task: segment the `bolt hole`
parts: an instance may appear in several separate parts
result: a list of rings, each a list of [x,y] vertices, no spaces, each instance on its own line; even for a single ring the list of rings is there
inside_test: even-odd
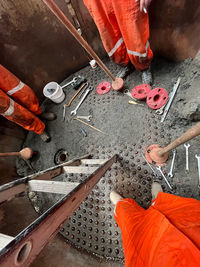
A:
[[[155,102],[159,100],[160,99],[160,95],[158,94],[156,94],[153,99]]]
[[[22,245],[17,254],[16,261],[16,265],[20,265],[24,263],[28,257],[31,251],[32,245],[30,241]]]
[[[158,89],[158,92],[160,92],[160,89]]]
[[[167,97],[163,97],[163,100],[167,99],[165,98]]]
[[[60,154],[60,160],[61,162],[65,162],[66,160],[66,155],[64,154]]]

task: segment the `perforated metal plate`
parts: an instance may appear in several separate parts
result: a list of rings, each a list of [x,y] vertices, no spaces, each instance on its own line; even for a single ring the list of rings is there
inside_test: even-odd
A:
[[[32,161],[32,165],[35,170],[40,170],[45,169],[54,165],[54,156],[58,149],[65,149],[68,153],[70,159],[84,154],[89,153],[95,158],[108,158],[115,154],[119,154],[119,160],[105,175],[99,182],[88,197],[65,224],[60,232],[73,246],[83,249],[98,256],[120,260],[124,258],[122,246],[121,232],[115,221],[113,214],[113,206],[110,201],[109,197],[110,191],[114,189],[125,197],[133,198],[140,205],[145,208],[148,208],[151,202],[151,194],[150,190],[152,181],[158,180],[162,185],[165,192],[169,192],[167,186],[161,176],[155,177],[142,156],[146,147],[157,142],[162,146],[168,144],[171,140],[171,133],[175,137],[180,135],[184,129],[178,131],[167,122],[163,124],[160,123],[160,117],[154,114],[154,111],[149,109],[147,105],[143,107],[135,105],[128,105],[129,97],[120,92],[111,90],[105,95],[98,95],[95,89],[99,83],[107,79],[102,70],[98,68],[93,71],[90,67],[86,67],[70,77],[67,80],[78,74],[85,76],[93,90],[83,103],[77,115],[92,115],[93,117],[90,124],[102,130],[105,134],[97,132],[71,118],[70,111],[74,109],[80,99],[77,98],[66,112],[66,121],[62,122],[62,105],[56,105],[48,101],[45,102],[46,109],[57,114],[57,120],[48,124],[48,130],[53,140],[47,144],[42,142],[37,135],[30,133],[24,145],[32,147],[32,149],[40,151],[40,158]],[[176,166],[175,165],[176,174],[174,178],[169,180],[175,189],[174,193],[185,196],[194,196],[198,197],[198,191],[191,190],[191,182],[184,174],[184,169],[182,165],[185,150],[181,148],[178,152]],[[60,195],[40,193],[34,193],[30,196],[35,209],[39,212],[43,212],[60,198]],[[126,80],[125,84],[125,88],[130,90],[136,85],[141,83],[140,74],[134,71]],[[86,176],[69,174],[58,176],[55,180],[80,182],[84,180]],[[119,71],[119,67],[110,62],[106,62],[107,66],[115,74]],[[67,89],[66,94],[67,98],[67,103],[75,91]],[[87,133],[87,137],[84,137],[81,132],[82,127]],[[18,165],[18,171],[23,174],[23,166]],[[166,174],[169,169],[169,164],[163,169]],[[159,84],[160,79],[157,80],[157,86],[164,86]],[[173,68],[172,70],[170,83],[174,73]],[[172,82],[167,87],[172,88]]]

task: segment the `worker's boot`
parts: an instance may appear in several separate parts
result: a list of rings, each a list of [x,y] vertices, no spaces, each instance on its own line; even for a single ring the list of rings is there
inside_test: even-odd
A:
[[[45,142],[50,142],[51,140],[51,138],[49,134],[45,131],[44,130],[42,134],[40,134],[41,139]]]
[[[110,195],[110,199],[113,204],[116,205],[119,200],[123,199],[123,197],[116,192],[115,191],[111,191]]]
[[[142,71],[142,82],[143,84],[147,84],[152,85],[153,81],[151,69],[151,67],[147,68],[147,69]]]
[[[128,76],[133,70],[133,65],[129,62],[126,66],[122,67],[121,68],[117,74],[116,77],[122,78],[123,79],[127,77],[125,76]]]
[[[152,196],[152,200],[156,199],[157,196],[159,192],[163,192],[162,188],[160,184],[156,182],[153,182],[151,189]]]
[[[52,121],[56,119],[57,118],[56,114],[55,114],[52,112],[45,112],[39,115],[40,118],[45,120]]]

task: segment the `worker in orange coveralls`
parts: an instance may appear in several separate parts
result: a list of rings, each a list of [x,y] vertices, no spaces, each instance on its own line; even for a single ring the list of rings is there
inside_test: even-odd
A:
[[[149,19],[147,9],[152,0],[83,0],[96,24],[100,34],[104,47],[108,54],[116,63],[127,67],[130,60],[136,69],[142,72],[142,82],[145,84],[152,84],[152,76],[150,68],[150,64],[154,55],[149,44]],[[128,66],[126,69],[128,71]]]
[[[38,100],[31,88],[22,82],[14,75],[1,65],[0,66],[0,114],[9,120],[14,122],[18,124],[28,131],[32,131],[40,135],[41,139],[46,142],[50,141],[50,136],[45,130],[45,124],[35,115],[40,115],[40,118],[48,120],[53,120],[57,117],[52,113],[43,113],[39,105]]]
[[[119,194],[113,191],[109,194],[112,202],[115,206],[114,217],[120,228],[122,233],[122,238],[125,257],[125,267],[195,267],[200,266],[200,201],[189,198],[184,198],[163,192],[159,183],[153,183],[152,188],[152,202],[150,208],[146,210],[138,205],[136,203],[133,199],[123,199]]]

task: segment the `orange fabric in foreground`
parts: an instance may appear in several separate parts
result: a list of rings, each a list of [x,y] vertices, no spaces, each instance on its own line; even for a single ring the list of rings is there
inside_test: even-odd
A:
[[[83,0],[88,9],[96,24],[100,34],[105,49],[109,55],[115,62],[120,64],[125,65],[131,60],[136,69],[141,70],[148,68],[150,64],[153,57],[153,53],[148,43],[149,35],[149,19],[148,15],[143,12],[140,12],[139,3],[141,1],[129,0]]]
[[[125,257],[125,266],[128,267],[177,267],[195,267],[200,266],[200,202],[194,199],[184,198],[179,197],[169,194],[160,192],[157,197],[148,210],[146,210],[139,206],[137,204],[133,199],[124,199],[119,201],[116,206],[114,216],[121,230]]]

